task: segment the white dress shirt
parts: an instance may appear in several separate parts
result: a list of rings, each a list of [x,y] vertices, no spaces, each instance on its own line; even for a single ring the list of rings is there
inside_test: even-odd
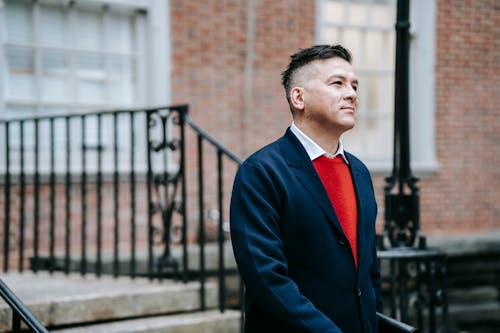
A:
[[[291,132],[295,135],[306,151],[312,161],[319,157],[324,155],[329,158],[334,158],[341,154],[344,161],[349,164],[345,154],[342,141],[339,138],[339,143],[338,148],[335,154],[331,154],[327,152],[297,127],[293,121],[290,127]]]

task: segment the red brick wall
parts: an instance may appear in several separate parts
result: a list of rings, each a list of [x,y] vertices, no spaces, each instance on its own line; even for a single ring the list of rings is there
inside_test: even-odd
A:
[[[500,4],[494,0],[467,1],[451,0],[438,0],[437,5],[436,39],[436,144],[438,161],[441,165],[441,171],[434,177],[425,180],[420,184],[421,192],[421,211],[422,229],[431,232],[460,233],[500,229],[500,132],[499,106],[500,87],[498,83],[500,76]]]
[[[250,55],[253,60],[250,67],[245,65],[247,53],[247,1],[192,1],[172,0],[173,102],[189,102],[194,119],[238,155],[243,156],[281,135],[291,120],[280,83],[280,74],[287,62],[290,54],[300,48],[310,46],[315,40],[315,12],[314,1],[285,0],[271,1],[258,1],[255,10],[255,33]],[[483,231],[500,228],[500,182],[499,171],[500,153],[498,97],[500,22],[499,4],[492,0],[471,1],[439,0],[437,4],[436,42],[436,150],[441,169],[438,173],[421,181],[421,227],[424,233],[462,233],[472,231]],[[376,176],[374,180],[379,204],[383,208],[383,176]],[[245,84],[245,72],[250,68],[252,73],[251,90]],[[381,209],[379,228],[383,225],[383,210]]]
[[[241,156],[256,149],[282,133],[291,119],[284,100],[284,94],[280,82],[280,73],[284,68],[291,53],[314,42],[314,6],[305,5],[299,0],[257,1],[254,9],[255,25],[254,41],[250,46],[251,53],[247,53],[247,1],[240,0],[222,1],[193,1],[171,0],[173,66],[172,87],[173,102],[189,102],[191,116],[219,140]],[[245,70],[250,70],[252,74],[250,89],[245,83]],[[251,64],[246,66],[247,54],[253,58]],[[244,142],[246,133],[250,133],[249,142]]]

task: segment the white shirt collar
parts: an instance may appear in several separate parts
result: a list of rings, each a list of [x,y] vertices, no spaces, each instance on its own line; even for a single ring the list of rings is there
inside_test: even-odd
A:
[[[348,160],[347,160],[343,146],[342,140],[339,139],[339,145],[337,150],[335,154],[331,154],[327,152],[316,143],[296,126],[293,121],[290,127],[291,132],[295,135],[301,144],[302,144],[311,160],[311,161],[321,156],[325,155],[326,157],[333,158],[339,155],[341,155],[345,162],[349,164]]]

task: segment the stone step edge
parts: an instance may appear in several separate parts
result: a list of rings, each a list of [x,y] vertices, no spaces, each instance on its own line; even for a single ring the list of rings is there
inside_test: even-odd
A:
[[[177,314],[125,320],[77,327],[51,330],[51,333],[184,333],[193,332],[216,333],[238,333],[240,330],[240,321],[241,315],[239,311],[231,310],[227,310],[221,313],[217,310],[206,311],[183,314]]]
[[[500,295],[497,286],[489,285],[483,286],[476,286],[465,288],[466,287],[456,288],[458,287],[447,289],[447,297],[449,305],[456,304],[484,303],[486,302],[499,300]]]
[[[454,305],[450,305],[448,308],[448,312],[449,316],[454,322],[458,322],[462,323],[467,322],[469,323],[474,322],[484,322],[489,321],[500,322],[500,302],[487,302],[485,303],[474,304]]]

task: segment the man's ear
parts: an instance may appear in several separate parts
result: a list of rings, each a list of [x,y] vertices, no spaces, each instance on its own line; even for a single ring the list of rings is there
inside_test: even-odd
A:
[[[290,99],[293,106],[295,110],[303,110],[305,106],[304,99],[304,89],[296,86],[291,89],[290,94]]]

